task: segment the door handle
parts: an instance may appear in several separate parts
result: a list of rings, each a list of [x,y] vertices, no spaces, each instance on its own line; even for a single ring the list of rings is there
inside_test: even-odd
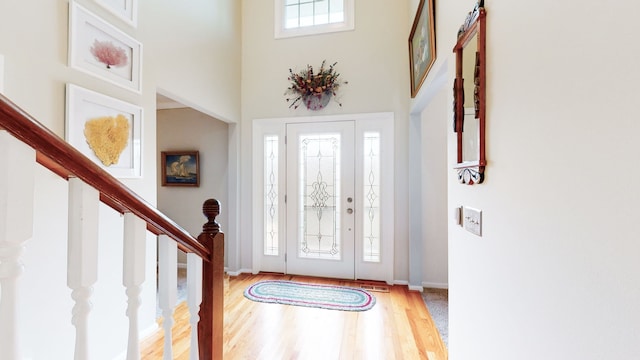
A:
[[[353,213],[353,209],[352,208],[348,208],[347,211],[348,214],[352,214]]]

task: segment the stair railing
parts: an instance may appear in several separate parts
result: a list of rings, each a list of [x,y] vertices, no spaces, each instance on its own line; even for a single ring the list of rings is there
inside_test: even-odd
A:
[[[124,250],[123,281],[128,299],[129,335],[126,359],[140,359],[139,342],[138,313],[141,286],[144,281],[146,230],[159,236],[159,272],[160,302],[163,309],[175,306],[176,264],[169,260],[178,248],[186,252],[188,260],[188,303],[191,314],[192,333],[190,359],[221,359],[223,352],[222,332],[223,324],[223,308],[224,236],[215,220],[220,210],[220,203],[210,198],[203,204],[203,211],[208,220],[197,240],[173,221],[9,100],[0,93],[0,152],[6,161],[0,169],[0,358],[9,360],[20,359],[18,332],[17,289],[23,267],[22,256],[26,241],[32,236],[32,227],[24,224],[33,221],[34,171],[36,162],[69,182],[69,225],[67,283],[72,290],[74,304],[71,323],[76,327],[75,359],[87,359],[89,355],[87,326],[92,288],[97,279],[98,206],[102,202],[124,215]],[[165,327],[165,359],[171,359],[171,329]],[[172,311],[166,311],[164,323],[172,323]],[[19,178],[12,175],[19,172]]]

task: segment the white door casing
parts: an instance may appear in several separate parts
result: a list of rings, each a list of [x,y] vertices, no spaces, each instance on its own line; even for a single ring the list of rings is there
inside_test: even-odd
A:
[[[262,271],[288,273],[285,261],[286,243],[285,235],[288,224],[292,219],[286,212],[285,200],[286,188],[285,133],[287,124],[318,123],[352,121],[355,125],[354,155],[355,163],[353,167],[355,189],[353,197],[353,215],[354,252],[353,259],[355,274],[348,277],[359,279],[381,280],[391,284],[393,280],[394,257],[394,122],[393,113],[373,113],[367,114],[318,116],[253,120],[253,172],[252,176],[253,188],[253,244],[252,271],[256,273]],[[289,207],[293,195],[288,193]],[[342,212],[347,210],[344,202]]]

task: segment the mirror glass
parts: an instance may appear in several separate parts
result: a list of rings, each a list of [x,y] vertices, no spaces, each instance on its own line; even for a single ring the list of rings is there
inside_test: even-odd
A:
[[[476,116],[474,101],[475,98],[474,93],[474,78],[476,63],[476,57],[478,46],[478,34],[476,32],[464,48],[462,52],[462,71],[464,94],[464,113],[462,139],[462,150],[463,154],[462,159],[463,162],[479,161],[479,120]]]

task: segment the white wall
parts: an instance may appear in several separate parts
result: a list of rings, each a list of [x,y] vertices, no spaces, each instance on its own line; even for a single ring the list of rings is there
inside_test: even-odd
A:
[[[447,103],[448,88],[439,87],[429,100],[428,105],[421,114],[421,136],[422,172],[421,176],[422,196],[422,273],[422,285],[426,287],[448,288],[448,223],[450,219],[447,207],[447,187],[449,167],[447,160],[447,134],[452,128],[445,109],[441,105]]]
[[[240,0],[209,0],[177,1],[159,0],[161,1],[139,1],[141,17],[139,26],[145,46],[146,65],[152,67],[153,79],[148,80],[162,93],[213,117],[226,122],[238,122],[240,115],[240,40]]]
[[[541,0],[534,5],[501,1],[487,1],[487,157],[486,180],[482,185],[468,186],[458,184],[451,166],[455,160],[455,135],[448,131],[448,209],[461,205],[483,209],[483,237],[476,237],[449,221],[449,353],[451,359],[640,359],[640,314],[637,305],[640,301],[640,264],[636,257],[640,251],[635,216],[640,194],[635,183],[640,173],[637,163],[637,147],[640,124],[634,114],[640,70],[634,62],[640,55],[640,47],[634,39],[637,34],[635,3],[623,2],[602,3],[591,0],[578,3]],[[436,102],[451,119],[453,60],[450,52],[455,42],[455,34],[473,3],[459,0],[437,3],[438,59],[435,70],[448,64],[449,78],[444,90],[449,100]]]
[[[228,170],[227,166],[228,150],[228,125],[188,107],[179,109],[157,111],[157,124],[158,130],[157,137],[158,151],[199,151],[200,169],[200,187],[158,186],[158,208],[196,237],[202,232],[202,225],[207,221],[202,212],[202,204],[206,199],[215,198],[221,202],[221,213],[217,220],[224,232],[228,224],[228,215],[225,208],[228,202]],[[158,181],[161,185],[161,170],[159,165],[158,170]],[[186,265],[186,257],[181,257],[180,262]]]
[[[154,90],[211,117],[229,124],[229,138],[227,143],[232,150],[228,158],[216,164],[220,167],[229,168],[229,174],[210,174],[218,179],[222,176],[231,183],[228,189],[229,201],[223,201],[221,216],[225,238],[229,246],[225,247],[230,264],[237,264],[237,228],[238,206],[236,182],[237,178],[239,137],[236,130],[236,125],[240,120],[241,52],[241,0],[197,0],[185,2],[184,1],[140,1],[140,13],[148,16],[140,19],[141,36],[144,40],[146,56],[150,59],[147,63],[152,67],[153,78],[148,81],[153,83]],[[198,234],[202,230],[191,223],[189,230]],[[193,203],[194,208],[200,208],[205,197]],[[199,221],[202,217],[200,212],[190,221]],[[171,209],[171,214],[180,214],[179,209]],[[165,204],[162,209],[169,211],[170,207]],[[222,196],[213,194],[207,196],[220,198]],[[163,150],[159,145],[157,152]]]
[[[3,93],[4,89],[4,57],[1,53],[0,55],[0,93]]]
[[[137,94],[67,67],[68,35],[68,1],[37,0],[26,2],[0,2],[0,22],[4,31],[0,31],[0,54],[4,55],[4,94],[58,135],[64,137],[65,84],[69,82],[143,107],[143,178],[122,181],[151,204],[156,204],[157,178],[156,164],[158,160],[156,143],[155,94],[159,87],[210,113],[218,113],[227,121],[237,121],[239,116],[240,3],[233,0],[176,2],[162,1],[140,1],[138,28],[130,27],[93,1],[81,0],[81,4],[143,43],[142,73],[142,94]],[[20,335],[23,355],[34,359],[71,358],[74,329],[70,324],[72,303],[66,283],[66,182],[40,168],[37,173],[35,194],[36,222],[33,238],[27,243],[24,257],[25,269],[21,283]],[[121,240],[122,217],[103,206],[101,210],[99,277],[93,298],[94,308],[90,316],[92,359],[111,359],[126,347],[126,328],[119,327],[125,320],[124,288],[121,284]],[[140,326],[143,331],[155,325],[155,237],[149,235],[147,241],[147,280],[143,286]]]
[[[408,280],[408,206],[407,173],[408,100],[410,96],[407,43],[410,21],[406,2],[391,2],[387,0],[371,0],[356,3],[355,31],[274,40],[274,0],[245,0],[243,4],[242,111],[241,204],[244,214],[250,214],[252,197],[251,190],[251,127],[253,119],[298,116],[382,112],[395,112],[396,135],[395,226],[396,258],[395,279]],[[344,106],[340,107],[333,101],[322,111],[312,112],[302,108],[289,109],[284,93],[288,85],[289,67],[299,71],[308,64],[318,68],[324,59],[331,63],[337,61],[336,69],[349,84],[342,87],[338,95]],[[241,267],[251,269],[252,216],[245,216],[243,220],[241,239]]]
[[[4,94],[57,134],[64,138],[65,83],[69,82],[143,106],[147,98],[67,67],[68,2],[35,1],[15,3],[1,2],[0,7],[0,22],[7,31],[0,32],[0,51],[5,57]],[[71,325],[71,294],[66,284],[66,183],[42,168],[37,173],[35,196],[35,225],[33,238],[27,243],[24,257],[25,269],[21,285],[23,302],[18,316],[21,322],[20,335],[23,355],[36,359],[58,357],[67,359],[73,350],[68,345],[73,343],[74,329]],[[121,234],[111,239],[111,232],[101,233],[99,268],[99,280],[94,287],[93,309],[90,318],[94,359],[111,359],[126,346],[121,336],[111,336],[112,329],[124,321],[124,289],[121,278]],[[142,297],[147,301],[141,307],[141,329],[147,329],[155,325],[155,289],[152,271],[148,271],[151,281],[144,284]],[[153,166],[144,166],[144,179],[125,181],[126,185],[153,202],[155,198],[155,177],[148,177],[153,173]],[[116,232],[122,218],[103,215],[101,226]],[[144,164],[154,163],[155,155],[147,150],[155,146],[155,140],[144,139]],[[107,16],[106,11],[92,4],[87,4],[93,12]],[[144,121],[143,133],[153,128],[153,121]],[[151,236],[147,251],[155,254],[155,244]],[[120,258],[112,259],[105,254],[119,253]]]
[[[410,154],[411,198],[411,219],[410,256],[412,261],[410,285],[434,288],[448,288],[448,228],[449,214],[447,194],[449,166],[447,160],[447,134],[452,125],[447,113],[450,101],[447,97],[450,91],[448,84],[448,69],[445,60],[453,48],[438,38],[436,42],[436,59],[416,97],[410,103],[412,132],[418,132],[409,137]],[[409,0],[411,23],[414,21],[420,0]],[[441,34],[441,18],[436,16],[436,37]],[[411,29],[407,33],[408,38]]]

